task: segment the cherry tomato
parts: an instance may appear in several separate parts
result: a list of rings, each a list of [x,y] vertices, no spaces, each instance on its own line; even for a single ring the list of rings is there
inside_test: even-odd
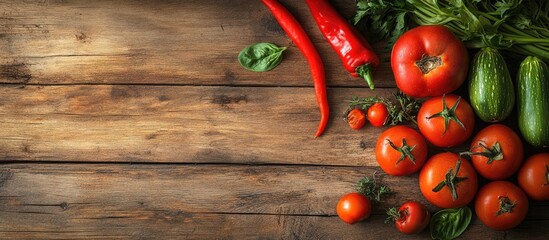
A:
[[[378,127],[385,125],[388,119],[389,113],[387,108],[385,104],[380,102],[377,102],[370,106],[367,111],[367,116],[369,121],[373,126]]]
[[[487,184],[479,190],[475,203],[475,210],[478,218],[487,226],[496,230],[507,230],[515,227],[521,223],[524,219],[526,217],[529,205],[527,196],[524,193],[519,187],[507,181],[495,181]]]
[[[531,199],[539,201],[549,201],[549,153],[539,153],[530,157],[526,160],[521,168],[518,173],[517,177],[519,186],[522,188]]]
[[[376,159],[380,167],[388,174],[398,176],[409,175],[418,171],[424,164],[427,158],[428,149],[426,141],[420,133],[409,127],[400,125],[392,127],[384,131],[378,138],[376,145]]]
[[[371,212],[371,202],[367,197],[360,193],[356,192],[347,194],[340,198],[337,205],[336,209],[337,213],[341,220],[349,224],[353,224],[366,219],[370,216]]]
[[[454,91],[464,82],[467,73],[469,60],[467,51],[463,43],[449,31],[446,27],[438,25],[432,25],[428,26],[420,26],[412,29],[401,35],[394,45],[391,57],[391,64],[397,86],[401,91],[410,96],[418,98],[433,96],[439,96]]]
[[[433,155],[425,164],[421,170],[419,176],[419,183],[420,189],[423,195],[429,202],[438,207],[443,208],[458,208],[466,205],[474,199],[478,186],[477,179],[477,175],[472,165],[467,160],[460,158],[458,154],[448,152],[444,152]]]
[[[440,96],[431,98],[424,102],[420,108],[417,118],[418,128],[428,141],[434,145],[440,147],[452,147],[463,143],[472,135],[474,128],[475,116],[472,108],[468,102],[456,95],[450,94],[451,95]]]
[[[351,128],[355,130],[359,130],[362,129],[365,124],[366,120],[366,116],[364,112],[360,109],[354,109],[350,111],[347,116],[347,121]]]
[[[407,234],[417,234],[423,231],[429,224],[430,218],[430,214],[426,207],[422,204],[418,202],[414,201],[408,201],[401,206],[397,211],[393,212],[389,211],[390,213],[389,219],[394,220],[396,228],[401,232]]]
[[[510,128],[501,124],[493,124],[486,127],[476,134],[472,142],[470,152],[472,153],[471,157],[473,165],[479,174],[490,180],[502,180],[511,176],[518,170],[522,163],[523,159],[523,145],[519,136]]]

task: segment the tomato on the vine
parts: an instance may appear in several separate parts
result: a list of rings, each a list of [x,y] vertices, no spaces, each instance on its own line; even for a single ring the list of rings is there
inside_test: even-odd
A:
[[[430,217],[430,213],[424,205],[418,202],[414,201],[409,201],[405,203],[397,210],[394,208],[389,209],[387,213],[389,215],[388,220],[395,222],[395,227],[401,232],[407,234],[417,234],[421,232],[429,225]]]
[[[507,230],[515,227],[523,221],[527,213],[529,205],[528,198],[519,187],[507,181],[495,181],[487,184],[479,190],[475,203],[475,210],[478,218],[487,226],[496,230]]]
[[[429,202],[438,207],[443,208],[456,208],[464,206],[473,200],[478,187],[477,179],[477,175],[472,165],[467,160],[463,159],[457,154],[449,152],[444,152],[433,155],[425,164],[421,170],[419,176],[419,183],[420,189],[423,195]]]
[[[366,114],[360,109],[352,109],[347,115],[347,121],[351,128],[355,130],[359,130],[362,129],[365,124],[366,120]]]
[[[549,153],[538,153],[528,158],[520,169],[517,177],[519,186],[522,188],[531,199],[539,201],[549,201]]]
[[[372,126],[379,127],[384,125],[388,122],[389,112],[386,105],[385,104],[381,102],[377,102],[370,106],[367,111],[367,115],[368,119]]]
[[[450,30],[443,26],[439,25],[418,26],[401,35],[394,45],[391,56],[391,64],[397,86],[401,91],[410,96],[418,98],[433,96],[437,96],[451,92],[455,90],[464,82],[467,73],[469,60],[466,48],[460,39],[456,38]]]
[[[510,128],[501,124],[492,124],[479,131],[473,139],[470,150],[472,164],[480,175],[490,180],[501,180],[509,177],[515,173],[519,168],[523,160],[523,145],[519,136]]]
[[[434,145],[440,147],[452,147],[464,143],[472,134],[474,129],[475,117],[473,110],[469,103],[457,95],[452,94],[441,96],[431,98],[424,102],[419,111],[417,117],[418,128],[425,138]]]
[[[353,224],[366,219],[370,216],[371,212],[371,201],[364,195],[355,191],[354,193],[349,193],[341,197],[337,204],[336,211],[340,219],[345,222],[349,224]]]
[[[409,175],[419,170],[423,165],[427,157],[428,149],[426,141],[420,133],[410,127],[399,125],[390,128],[384,131],[378,138],[376,145],[376,159],[380,167],[388,174],[398,176]]]

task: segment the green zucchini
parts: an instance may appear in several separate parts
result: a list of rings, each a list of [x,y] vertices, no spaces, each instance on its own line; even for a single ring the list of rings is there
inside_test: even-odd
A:
[[[543,61],[536,57],[528,56],[520,65],[517,76],[517,84],[518,88],[517,99],[518,121],[519,129],[524,139],[533,146],[538,147],[549,147],[549,68]]]
[[[515,104],[515,95],[513,83],[505,61],[502,55],[496,49],[488,48],[482,48],[475,56],[472,63],[472,69],[469,78],[469,92],[470,102],[477,116],[485,122],[498,122],[503,120],[509,116]]]

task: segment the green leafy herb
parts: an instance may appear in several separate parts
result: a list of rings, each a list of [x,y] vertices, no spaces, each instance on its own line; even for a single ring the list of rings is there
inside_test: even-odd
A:
[[[472,216],[472,212],[469,207],[465,206],[465,207],[454,209],[447,209],[441,210],[433,215],[431,219],[430,226],[430,230],[432,239],[440,239],[445,240],[450,239],[454,239],[461,235],[466,229],[470,223]]]
[[[358,29],[365,30],[373,36],[378,36],[383,39],[388,39],[391,44],[413,24],[424,25],[443,25],[447,27],[463,41],[468,48],[476,48],[489,47],[511,51],[523,55],[532,55],[549,62],[549,6],[549,1],[529,0],[448,0],[444,1],[430,0],[356,0],[357,10],[354,18],[354,22]]]
[[[238,58],[239,63],[245,68],[252,71],[258,72],[262,72],[269,71],[273,69],[281,63],[282,59],[282,53],[288,48],[284,47],[278,47],[277,45],[270,43],[258,43],[246,47],[239,53]]]
[[[408,96],[400,91],[399,91],[394,94],[394,101],[384,98],[376,96],[363,98],[359,97],[353,97],[346,112],[347,113],[355,108],[359,108],[366,111],[372,105],[378,102],[381,102],[385,104],[389,112],[389,125],[395,125],[403,122],[410,121],[416,124],[416,116],[418,111],[421,106],[420,102]],[[346,116],[347,114],[343,115]]]
[[[359,181],[357,185],[357,191],[363,194],[371,200],[373,201],[380,202],[381,200],[381,196],[384,195],[392,193],[392,191],[386,186],[382,185],[378,185],[375,178],[375,171],[372,178],[367,177],[367,176],[360,180]]]

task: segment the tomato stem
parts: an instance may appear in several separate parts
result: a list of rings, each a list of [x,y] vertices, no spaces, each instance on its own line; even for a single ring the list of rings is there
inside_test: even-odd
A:
[[[489,159],[488,160],[485,164],[491,164],[493,161],[502,160],[504,156],[499,142],[497,142],[491,147],[493,148],[489,148],[485,145],[479,142],[479,146],[483,148],[485,150],[482,152],[467,152],[459,153],[462,155],[470,155],[468,156],[477,155],[483,156]]]
[[[424,55],[420,60],[416,61],[416,66],[420,69],[423,74],[426,74],[438,67],[442,65],[442,62],[441,57],[437,56],[430,56]]]
[[[458,177],[457,175],[459,171],[461,163],[461,159],[458,159],[457,164],[456,162],[455,172],[452,168],[448,169],[448,170],[445,176],[445,179],[432,189],[433,192],[438,192],[444,188],[445,186],[449,186],[452,195],[452,199],[454,200],[458,199],[457,187],[458,183],[464,181],[469,178],[465,177]]]
[[[397,147],[393,142],[388,139],[386,139],[389,145],[395,150],[401,153],[401,154],[400,158],[396,161],[395,165],[399,164],[402,160],[403,161],[407,156],[413,164],[416,165],[415,158],[412,154],[412,152],[416,146],[417,145],[415,145],[411,147],[408,145],[405,138],[403,138],[402,141],[402,147]]]
[[[443,108],[441,112],[432,115],[426,118],[429,119],[437,117],[442,117],[444,118],[444,122],[445,128],[443,134],[444,135],[448,129],[450,121],[450,119],[454,121],[464,129],[466,129],[464,125],[457,116],[456,111],[461,99],[461,95],[450,109],[448,108],[446,104],[445,95],[443,95],[442,100]]]
[[[497,212],[496,211],[496,216],[498,216],[504,213],[512,213],[513,210],[516,205],[516,202],[512,202],[508,197],[504,196],[500,196],[499,198],[498,196],[499,202],[499,208]]]

